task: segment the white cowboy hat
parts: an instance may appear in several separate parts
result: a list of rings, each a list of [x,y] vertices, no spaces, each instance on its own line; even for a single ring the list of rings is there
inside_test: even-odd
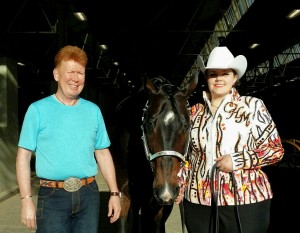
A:
[[[204,63],[201,57],[199,55],[197,61],[197,62],[201,70],[204,74],[207,69],[227,69],[229,68],[234,70],[237,72],[238,78],[241,78],[244,74],[247,68],[247,60],[244,55],[239,55],[236,57],[234,57],[227,47],[224,46],[220,47],[216,47],[212,50],[210,54],[207,62],[207,66],[205,67]]]

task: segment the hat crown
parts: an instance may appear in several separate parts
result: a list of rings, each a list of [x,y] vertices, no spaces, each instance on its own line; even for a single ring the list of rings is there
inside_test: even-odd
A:
[[[225,68],[225,69],[229,68],[231,63],[234,61],[234,57],[227,47],[217,47],[212,50],[208,59],[206,69],[215,68]]]

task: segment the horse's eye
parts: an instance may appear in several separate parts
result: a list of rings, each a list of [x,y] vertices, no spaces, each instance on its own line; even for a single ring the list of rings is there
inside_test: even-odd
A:
[[[191,125],[189,123],[186,128],[187,131],[190,131],[191,127]]]
[[[149,132],[153,130],[155,124],[155,120],[153,119],[148,119],[150,120],[146,120],[143,125],[144,125],[144,127],[145,131]]]
[[[188,121],[184,118],[182,118],[182,122],[183,128],[186,130],[184,131],[188,131],[189,130],[191,126],[189,121]]]
[[[187,123],[184,125],[185,131],[189,131],[191,127],[191,125]]]

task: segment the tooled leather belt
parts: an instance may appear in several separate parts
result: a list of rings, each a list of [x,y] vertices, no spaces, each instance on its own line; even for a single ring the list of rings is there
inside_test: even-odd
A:
[[[93,177],[83,178],[84,179],[79,179],[75,177],[71,177],[65,180],[52,180],[40,179],[40,186],[54,188],[62,188],[69,192],[73,192],[77,191],[83,186],[87,185],[91,183],[95,180],[95,179],[94,175]]]

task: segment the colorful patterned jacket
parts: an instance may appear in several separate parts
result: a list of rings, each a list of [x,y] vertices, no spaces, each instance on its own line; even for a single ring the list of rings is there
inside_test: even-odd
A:
[[[185,198],[191,202],[210,206],[212,197],[217,197],[218,205],[238,205],[254,203],[273,198],[273,194],[267,176],[260,168],[281,161],[284,152],[279,134],[273,121],[262,100],[254,97],[246,96],[240,96],[235,88],[232,88],[231,93],[227,95],[213,117],[210,108],[210,103],[205,92],[203,92],[204,104],[197,104],[191,107],[191,138],[188,155],[188,162],[191,169],[188,174]],[[233,173],[216,172],[214,164],[214,158],[227,154],[230,154],[233,164]],[[215,190],[212,195],[212,180],[214,183],[213,190]]]

